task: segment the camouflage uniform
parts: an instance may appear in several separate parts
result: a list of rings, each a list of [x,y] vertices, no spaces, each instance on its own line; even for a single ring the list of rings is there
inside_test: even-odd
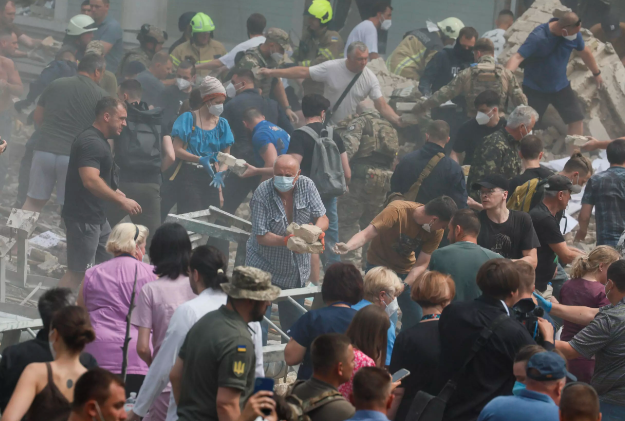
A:
[[[262,96],[267,99],[270,95],[275,82],[276,78],[258,78],[257,73],[258,69],[263,68],[276,69],[279,64],[271,57],[264,57],[261,51],[262,44],[246,51],[244,56],[236,63],[234,69],[248,69],[253,71],[255,78],[255,87],[262,90]],[[270,28],[267,32],[265,42],[275,42],[281,45],[285,50],[285,52],[291,49],[288,33],[278,28]]]
[[[335,129],[341,135],[352,171],[352,178],[348,192],[339,198],[338,203],[339,229],[339,241],[345,242],[370,224],[371,220],[380,212],[387,193],[390,189],[391,169],[399,147],[397,130],[376,111],[372,110],[361,114],[351,116],[339,123]],[[361,262],[361,250],[354,250],[343,256],[341,261],[353,263],[360,268]]]
[[[146,68],[149,68],[153,57],[155,53],[147,50],[142,45],[125,53],[118,67],[118,77],[122,75],[124,67],[129,63],[135,61],[140,61]],[[160,43],[164,43],[166,40],[166,33],[161,29],[153,25],[149,25],[149,29],[147,33],[142,33],[140,32],[137,38],[140,42],[145,41]]]
[[[477,64],[460,72],[456,78],[433,94],[430,98],[417,104],[413,111],[417,113],[423,113],[429,109],[437,107],[457,96],[465,95],[467,114],[469,118],[474,118],[477,113],[474,104],[475,98],[481,93],[487,90],[492,90],[498,93],[500,97],[499,111],[503,114],[508,105],[508,100],[512,101],[514,107],[528,104],[527,99],[513,73],[501,65],[497,64],[493,56],[482,56]]]
[[[293,61],[296,61],[298,66],[309,67],[331,60],[342,58],[344,49],[344,42],[338,32],[328,30],[327,27],[323,27],[318,31],[311,33],[307,28],[303,35],[298,48],[292,57]],[[304,95],[315,93],[323,95],[324,90],[324,86],[322,82],[315,82],[307,78],[303,83]]]
[[[223,44],[216,40],[211,38],[208,44],[204,46],[200,46],[195,44],[192,39],[181,44],[174,49],[170,55],[175,69],[178,67],[182,61],[190,57],[194,59],[196,64],[200,64],[207,63],[215,59],[228,54]],[[202,78],[210,74],[211,70],[197,70],[197,76]]]
[[[486,175],[497,174],[509,179],[520,174],[522,169],[521,160],[518,153],[520,142],[516,140],[503,128],[484,138],[482,144],[476,149],[467,182],[468,189],[472,189],[473,183],[480,182]],[[470,190],[470,196],[478,202],[480,198],[476,191]]]
[[[425,29],[419,29],[408,33],[389,57],[387,61],[387,67],[393,73],[410,79],[419,80],[423,73],[427,64],[437,52],[442,50],[444,46],[440,36],[439,32],[432,33]]]

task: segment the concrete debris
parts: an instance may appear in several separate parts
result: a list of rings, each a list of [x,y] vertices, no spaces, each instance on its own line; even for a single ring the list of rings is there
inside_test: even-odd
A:
[[[219,152],[217,156],[218,162],[222,165],[227,165],[229,169],[237,175],[241,176],[247,169],[246,161],[243,159],[238,159],[232,155],[221,152]]]
[[[242,176],[248,168],[244,159],[236,159],[235,164],[231,167],[228,168],[238,176]]]
[[[369,62],[367,66],[377,77],[383,94],[388,103],[394,90],[412,87],[417,88],[419,83],[418,81],[409,79],[402,76],[396,75],[390,72],[382,58],[378,58]],[[418,89],[414,89],[416,90],[418,93]]]
[[[313,254],[319,254],[323,253],[323,245],[321,241],[317,241],[312,244],[308,244],[303,238],[295,237],[290,237],[287,243],[287,247],[288,249],[297,253],[304,254],[308,253]]]
[[[601,139],[621,137],[625,131],[625,68],[611,45],[599,41],[586,29],[582,29],[582,34],[587,47],[591,50],[602,73],[604,84],[603,88],[599,89],[591,72],[583,62],[578,52],[574,51],[569,62],[567,72],[571,85],[581,104],[586,118],[584,122],[585,134]],[[508,30],[505,35],[507,42],[503,52],[499,56],[499,62],[505,64],[525,41],[530,32],[539,25],[548,22],[553,16],[558,17],[570,10],[557,0],[536,0],[533,4]],[[522,81],[523,75],[522,70],[518,69],[517,74],[518,79]],[[554,149],[551,153],[558,153]],[[546,123],[550,119],[544,119]]]
[[[296,223],[291,223],[287,228],[288,233],[300,238],[304,240],[306,243],[311,244],[315,243],[319,238],[319,236],[323,233],[322,229],[314,225],[306,224],[301,226]]]
[[[577,147],[581,147],[582,146],[588,142],[589,138],[585,136],[570,135],[566,136],[565,141],[567,144],[572,145]]]

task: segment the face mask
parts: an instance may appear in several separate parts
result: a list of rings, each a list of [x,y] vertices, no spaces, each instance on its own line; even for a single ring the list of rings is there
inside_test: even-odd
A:
[[[572,194],[578,194],[582,192],[583,187],[577,183],[579,183],[579,176],[578,174],[577,179],[573,184],[571,191]]]
[[[226,90],[227,97],[232,98],[234,98],[236,95],[236,89],[232,83],[230,83],[226,86],[225,90]]]
[[[51,335],[51,331],[50,333],[49,338],[49,347],[53,360],[57,359],[56,358],[56,353],[53,347],[53,345],[55,341],[53,341],[50,339]]]
[[[458,40],[454,46],[454,49],[457,55],[462,61],[469,62],[474,62],[474,56],[472,48],[467,50],[462,45]]]
[[[384,20],[381,24],[381,30],[386,31],[388,31],[391,27],[392,23],[391,19],[387,19],[389,20]]]
[[[432,225],[431,221],[430,223],[422,225],[423,230],[427,232],[428,233],[432,232],[431,231]]]
[[[612,289],[607,289],[607,282],[604,287],[604,289],[606,297],[608,297],[608,295],[611,290]],[[609,279],[608,282],[610,282]]]
[[[386,306],[385,311],[389,318],[398,311],[399,308],[397,299],[395,298],[391,303]]]
[[[531,134],[531,132],[528,132],[525,125],[524,124],[521,128],[521,132],[522,138],[523,138]],[[525,135],[523,135],[523,130],[525,131]]]
[[[568,32],[569,31],[563,30],[563,37],[568,40],[573,41],[575,41],[577,38],[577,34],[572,35],[568,35]],[[564,35],[565,32],[567,35]]]
[[[181,78],[177,78],[176,80],[176,84],[179,89],[179,90],[183,91],[187,89],[191,86],[191,82]]]
[[[208,107],[209,113],[213,115],[214,116],[219,117],[223,112],[223,104],[216,104]]]
[[[274,176],[274,185],[277,190],[284,193],[288,192],[294,188],[294,184],[293,183],[295,179],[295,177],[280,176]]]
[[[284,54],[279,53],[275,52],[271,54],[271,58],[278,63],[282,61],[284,57]]]
[[[95,401],[96,409],[98,413],[98,418],[99,416],[100,421],[105,421],[105,420],[101,412],[101,410],[97,401]]]
[[[487,125],[490,120],[490,116],[489,118],[488,114],[481,112],[478,111],[476,116],[476,120],[479,125]]]
[[[516,381],[513,388],[513,395],[517,396],[521,393],[519,392],[526,389],[526,385],[520,382]]]

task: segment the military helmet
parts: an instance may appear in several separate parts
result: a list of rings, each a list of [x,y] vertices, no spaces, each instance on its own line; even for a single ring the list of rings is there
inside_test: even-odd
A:
[[[314,0],[310,7],[308,9],[308,14],[320,20],[321,24],[325,24],[332,20],[333,14],[332,6],[328,0]]]
[[[211,32],[215,30],[215,26],[212,20],[209,16],[205,14],[200,12],[195,15],[191,21],[192,33],[200,33]]]
[[[465,26],[461,20],[457,18],[453,17],[448,18],[443,20],[437,23],[437,25],[443,34],[448,37],[452,39],[457,39],[459,35],[460,30]]]
[[[92,32],[97,30],[94,19],[88,15],[80,14],[71,18],[69,22],[68,26],[66,30],[67,35],[78,36],[88,32]]]
[[[140,42],[152,42],[162,44],[169,38],[167,32],[153,25],[147,24],[143,24],[136,39]]]

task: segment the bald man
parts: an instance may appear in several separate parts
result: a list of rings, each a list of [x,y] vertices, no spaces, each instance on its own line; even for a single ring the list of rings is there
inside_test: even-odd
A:
[[[261,183],[254,193],[250,202],[252,225],[252,234],[247,243],[246,266],[256,267],[272,274],[272,283],[283,289],[301,288],[307,283],[311,270],[311,255],[292,252],[286,246],[289,236],[286,230],[291,221],[300,225],[313,224],[325,232],[328,228],[329,222],[325,215],[326,211],[319,194],[312,180],[302,175],[298,161],[288,154],[277,157],[273,167],[273,177]],[[302,313],[295,305],[287,301],[278,302],[281,329],[286,332]],[[263,345],[267,344],[267,324],[263,322]],[[271,307],[269,307],[267,317],[271,316]]]
[[[597,84],[600,88],[603,82],[600,70],[590,50],[585,44],[581,34],[581,21],[575,13],[569,11],[561,19],[553,18],[548,23],[540,25],[529,35],[525,42],[507,63],[506,67],[514,73],[521,63],[525,62],[523,86],[523,91],[526,95],[530,106],[538,112],[541,118],[550,104],[554,106],[568,127],[568,135],[583,135],[583,124],[584,114],[567,77],[567,67],[572,50],[575,49],[595,78]]]

